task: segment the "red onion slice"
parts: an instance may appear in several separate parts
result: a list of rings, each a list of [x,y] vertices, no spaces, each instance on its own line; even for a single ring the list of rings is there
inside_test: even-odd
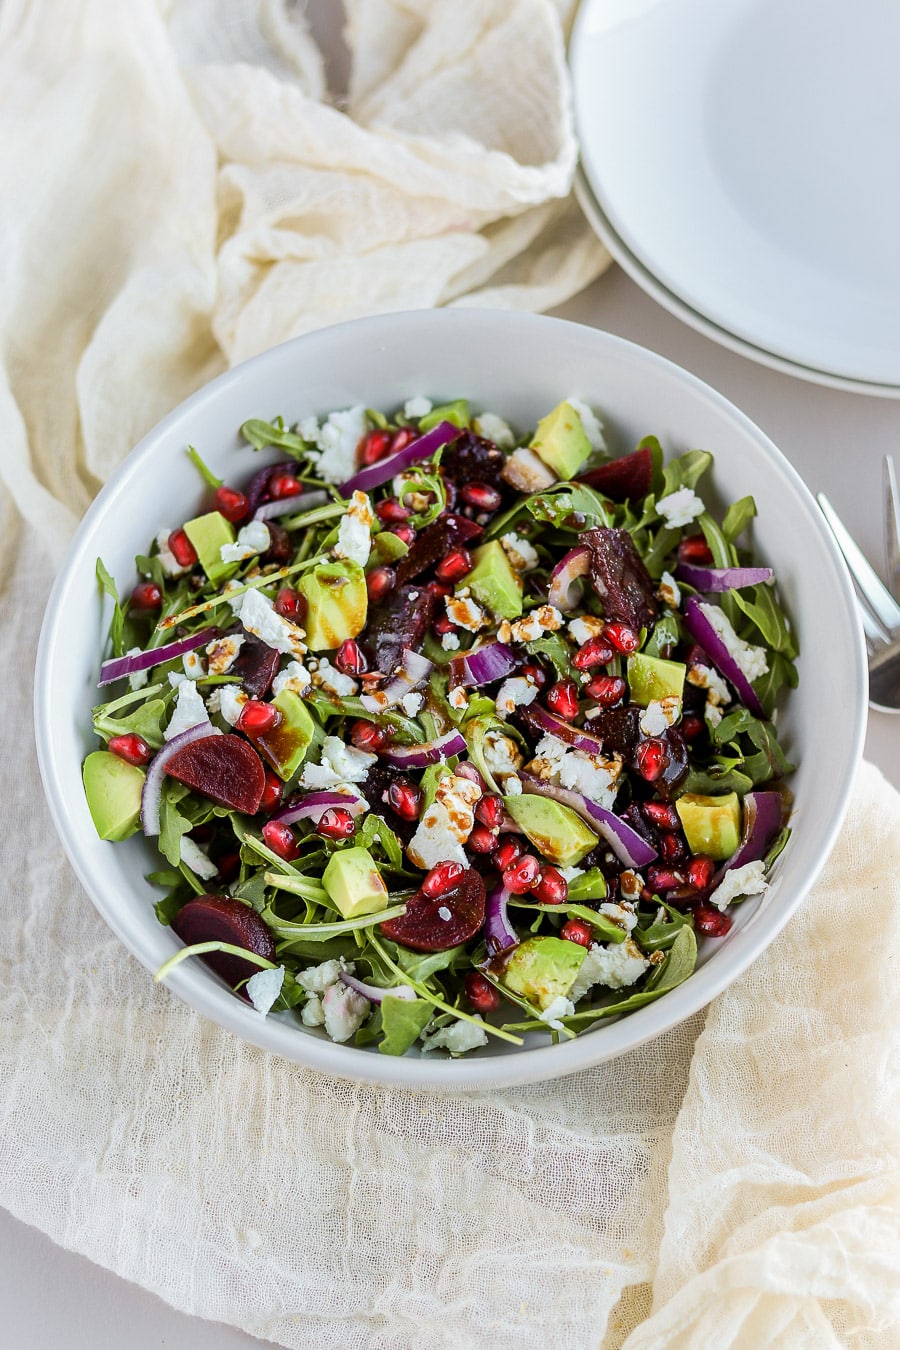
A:
[[[449,666],[452,674],[457,683],[472,687],[478,687],[503,678],[517,668],[519,660],[512,648],[502,642],[496,641],[485,645],[475,650],[451,659]]]
[[[135,674],[186,654],[208,643],[218,636],[219,630],[215,628],[207,628],[188,637],[182,638],[160,647],[130,656],[123,656],[102,663],[98,688],[129,675]]]
[[[341,808],[347,810],[353,818],[368,811],[368,803],[363,797],[334,790],[327,790],[307,793],[302,800],[287,806],[271,816],[272,820],[285,824],[289,824],[299,820],[312,819],[317,823],[326,809]]]
[[[347,498],[355,489],[367,492],[381,485],[416,462],[428,458],[438,449],[461,435],[461,429],[448,421],[444,421],[413,441],[402,450],[362,470],[341,485],[339,491]]]
[[[683,615],[685,628],[691,637],[702,647],[721,674],[734,688],[739,698],[756,717],[765,718],[766,714],[750,682],[703,611],[701,603],[694,597],[690,597],[685,606]]]
[[[377,714],[393,706],[425,680],[433,668],[433,664],[427,657],[404,647],[401,658],[401,668],[384,688],[372,694],[363,694],[360,698],[361,703],[371,714]]]
[[[510,892],[500,884],[489,892],[486,899],[485,921],[483,931],[489,955],[493,956],[518,944],[519,938],[509,922],[507,908]]]
[[[263,521],[307,510],[327,503],[330,499],[329,493],[323,490],[316,490],[275,500],[260,505],[254,513],[253,520]]]
[[[433,741],[409,746],[396,746],[382,752],[382,758],[393,766],[402,769],[422,769],[465,751],[467,747],[465,739],[458,730],[454,729]]]
[[[774,574],[772,569],[764,567],[736,567],[724,568],[704,567],[688,563],[679,563],[675,573],[676,579],[683,581],[698,591],[706,593],[721,593],[733,589],[740,589],[770,581]]]
[[[556,566],[551,573],[548,595],[548,602],[563,612],[569,612],[575,608],[580,598],[581,590],[577,580],[588,574],[590,567],[590,549],[586,546],[580,546],[569,551]]]
[[[194,725],[165,744],[150,761],[142,791],[141,806],[141,823],[143,832],[147,837],[158,836],[160,832],[160,802],[167,763],[177,752],[195,741],[206,737],[224,734],[206,719]]]
[[[380,1005],[385,998],[397,998],[411,1001],[415,1000],[417,996],[414,990],[408,985],[401,985],[389,988],[385,988],[369,984],[342,970],[339,976],[340,981],[348,987],[364,997],[374,1004]]]
[[[647,865],[657,857],[657,851],[626,822],[612,812],[574,791],[547,783],[526,772],[520,772],[520,778],[525,792],[549,797],[571,808],[599,833],[619,859],[628,867],[639,868]]]
[[[569,746],[590,754],[600,754],[602,750],[602,739],[566,722],[537,704],[533,704],[521,710],[523,717],[533,726],[553,736]]]
[[[742,837],[737,850],[715,875],[712,885],[718,885],[727,871],[764,858],[782,826],[783,808],[781,794],[776,791],[750,791],[743,797],[743,820]]]

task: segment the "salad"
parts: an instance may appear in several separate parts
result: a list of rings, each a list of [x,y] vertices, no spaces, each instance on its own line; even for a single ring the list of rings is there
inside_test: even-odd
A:
[[[788,764],[776,733],[776,700],[796,679],[796,645],[769,567],[755,565],[741,545],[757,508],[747,496],[716,518],[703,499],[714,456],[696,449],[665,461],[654,436],[613,458],[595,411],[574,397],[562,402],[522,436],[496,414],[414,397],[391,415],[359,407],[293,425],[252,419],[240,429],[249,448],[278,455],[240,484],[223,484],[191,447],[199,492],[136,558],[137,583],[123,599],[101,560],[97,579],[112,602],[109,648],[98,682],[110,697],[92,712],[100,744],[83,766],[87,802],[100,837],[119,842],[139,830],[159,849],[157,917],[185,943],[156,976],[191,956],[205,961],[262,1015],[278,1011],[335,1039],[402,1055],[412,1047],[461,1055],[495,1039],[520,1044],[530,1031],[561,1041],[658,998],[692,974],[699,942],[723,938],[740,899],[765,892],[769,867],[788,838]]]

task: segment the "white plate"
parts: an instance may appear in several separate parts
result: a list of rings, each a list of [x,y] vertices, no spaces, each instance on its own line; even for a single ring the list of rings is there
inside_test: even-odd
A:
[[[583,0],[570,48],[576,116],[586,176],[615,232],[662,285],[716,325],[764,351],[811,369],[869,383],[900,386],[900,251],[895,240],[900,194],[895,152],[900,131],[900,86],[894,71],[900,45],[900,6],[877,0],[821,5],[812,0]]]
[[[641,263],[615,231],[593,193],[582,168],[578,168],[575,179],[575,192],[585,217],[610,254],[641,288],[674,316],[706,337],[727,349],[776,371],[820,385],[843,391],[900,400],[900,385],[887,385],[850,379],[810,368],[771,353],[737,337],[685,303],[678,295],[668,289]]]

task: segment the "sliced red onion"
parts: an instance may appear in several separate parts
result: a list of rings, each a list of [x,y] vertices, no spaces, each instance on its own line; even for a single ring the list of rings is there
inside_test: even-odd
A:
[[[317,822],[326,810],[334,808],[342,808],[355,817],[368,810],[368,803],[362,796],[332,790],[307,793],[302,800],[287,806],[280,811],[272,815],[271,819],[278,822],[289,824],[299,820],[312,819]]]
[[[467,760],[459,764],[455,772],[458,776],[462,776],[474,782],[480,787],[483,792],[487,791],[485,782],[481,774],[474,764]]]
[[[208,643],[218,636],[219,630],[215,628],[208,628],[190,636],[179,639],[163,646],[133,655],[108,660],[102,664],[98,683],[98,687],[112,683],[119,679],[148,669],[186,654]]]
[[[703,611],[701,603],[694,597],[689,597],[684,609],[684,626],[688,633],[706,652],[723,677],[731,683],[740,699],[753,714],[765,719],[765,712],[750,682]]]
[[[417,997],[415,992],[409,985],[401,985],[390,988],[384,988],[365,983],[342,969],[339,976],[342,983],[374,1004],[381,1004],[385,998],[395,998],[412,1001]]]
[[[404,471],[413,464],[429,457],[439,448],[460,436],[461,430],[451,422],[444,421],[413,441],[402,450],[362,470],[341,485],[339,490],[345,498],[355,490],[370,491],[386,482],[397,474]]]
[[[160,831],[160,803],[167,762],[180,750],[199,739],[224,734],[205,719],[176,736],[156,752],[149,764],[141,798],[141,823],[144,834],[149,837],[158,835]]]
[[[409,746],[396,746],[384,751],[382,755],[383,759],[395,767],[403,769],[422,769],[465,751],[467,742],[458,730],[453,729],[433,741]]]
[[[510,892],[500,884],[488,893],[486,900],[484,935],[489,955],[493,956],[518,944],[519,939],[508,918],[507,908]]]
[[[572,790],[552,785],[526,772],[519,772],[524,792],[549,797],[571,808],[599,833],[619,859],[628,867],[638,868],[648,865],[657,855],[657,851],[626,822],[612,812]]]
[[[679,563],[675,573],[676,579],[683,581],[698,591],[706,593],[719,593],[734,589],[740,589],[770,581],[774,574],[772,569],[764,567],[737,567],[723,568],[705,567],[687,563]]]
[[[400,670],[383,689],[377,691],[373,694],[362,694],[360,701],[367,711],[377,714],[393,706],[425,680],[433,668],[433,663],[421,654],[404,647],[402,654]]]
[[[576,606],[580,597],[580,588],[577,583],[578,579],[588,574],[590,566],[590,549],[586,546],[579,546],[567,553],[552,571],[548,593],[548,602],[563,612],[569,612]]]
[[[764,858],[782,826],[783,808],[781,794],[776,791],[751,791],[743,797],[743,820],[742,837],[737,850],[714,877],[712,885],[718,885],[727,871]]]
[[[523,717],[533,726],[553,736],[576,749],[596,755],[602,752],[602,741],[599,737],[591,735],[580,728],[575,727],[538,705],[534,704],[521,710]]]
[[[325,490],[315,490],[300,494],[267,502],[259,506],[254,512],[253,520],[264,521],[286,515],[304,511],[327,503],[331,498]]]
[[[451,659],[449,665],[451,673],[456,682],[471,687],[478,687],[503,678],[517,668],[519,660],[512,648],[501,642],[495,641],[472,651]]]

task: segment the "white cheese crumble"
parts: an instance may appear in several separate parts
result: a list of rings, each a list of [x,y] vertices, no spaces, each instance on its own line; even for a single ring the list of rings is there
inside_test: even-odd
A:
[[[375,517],[367,494],[356,489],[353,493],[345,514],[341,518],[337,542],[333,550],[337,557],[351,560],[363,567],[368,560],[371,549],[371,531]]]
[[[637,902],[645,885],[644,878],[638,873],[632,870],[625,870],[620,875],[620,892],[625,899]]]
[[[179,852],[180,858],[200,879],[209,880],[219,872],[217,867],[195,841],[185,834],[179,841]]]
[[[712,668],[699,664],[689,668],[687,674],[687,681],[696,687],[707,690],[708,695],[707,704],[723,706],[728,704],[731,700],[731,692],[723,678]]]
[[[553,782],[578,792],[607,809],[612,809],[618,790],[622,764],[616,757],[609,758],[569,748],[556,737],[548,733],[537,743],[535,757],[529,767],[530,771],[546,782]]]
[[[521,781],[518,777],[513,775],[505,779],[503,785],[505,794],[509,796],[518,796],[523,794],[523,787]]]
[[[197,724],[208,720],[206,706],[193,681],[182,677],[178,686],[177,700],[164,735],[165,741],[170,741]]]
[[[464,588],[456,596],[445,596],[445,610],[452,623],[473,633],[486,626],[487,622],[485,612],[471,597],[468,588]]]
[[[205,649],[208,660],[209,675],[220,675],[227,674],[231,669],[246,639],[241,635],[228,635],[212,640]]]
[[[148,668],[129,675],[128,680],[129,688],[132,692],[136,692],[147,685],[149,678],[150,670]],[[140,655],[143,650],[139,647],[134,647],[124,654],[129,657]]]
[[[721,707],[710,698],[708,698],[704,708],[704,718],[709,728],[714,729],[720,724],[723,718],[723,712]]]
[[[631,905],[611,902],[604,902],[598,908],[598,912],[609,918],[630,933],[638,923],[638,917]]]
[[[576,1003],[596,984],[602,984],[612,989],[625,988],[635,983],[651,964],[643,955],[631,937],[618,944],[593,944],[587,953],[570,992],[570,999]]]
[[[500,450],[512,450],[515,444],[515,435],[506,421],[497,415],[486,411],[474,418],[473,427],[478,435],[493,442]]]
[[[574,1004],[566,997],[558,994],[545,1009],[538,1014],[539,1019],[545,1021],[553,1030],[562,1030],[564,1025],[561,1019],[567,1016],[571,1016],[575,1011]]]
[[[459,649],[460,645],[460,640],[458,635],[452,632],[448,632],[442,635],[441,642],[442,648],[446,651],[454,651]]]
[[[643,735],[650,737],[658,736],[678,721],[681,715],[681,701],[677,696],[671,695],[658,700],[651,700],[642,714],[640,721],[640,729]]]
[[[162,529],[157,533],[156,540],[158,556],[164,575],[170,578],[176,578],[181,576],[191,569],[180,565],[169,547],[168,540],[172,532],[167,529]]]
[[[472,1022],[459,1020],[430,1034],[423,1032],[420,1037],[422,1044],[422,1054],[437,1049],[445,1049],[451,1053],[461,1054],[489,1043],[487,1035],[481,1025],[473,1025],[476,1020],[479,1024],[483,1020],[478,1016]]]
[[[327,736],[323,742],[319,764],[305,763],[299,786],[312,790],[325,789],[364,782],[372,765],[376,762],[377,756],[345,743],[335,736]]]
[[[302,1008],[300,1013],[301,1021],[304,1025],[311,1027],[323,1026],[325,1018],[320,997],[316,994],[311,994]]]
[[[274,610],[273,605],[256,589],[252,589],[243,594],[240,612],[240,621],[245,630],[257,637],[268,646],[285,654],[300,659],[307,650],[303,641],[304,631]]]
[[[236,541],[232,543],[227,543],[220,546],[220,558],[223,563],[233,563],[242,561],[265,552],[270,546],[271,539],[269,530],[264,521],[251,521],[239,531]]]
[[[682,487],[660,499],[656,504],[657,513],[664,519],[668,527],[674,529],[690,525],[706,508],[701,498],[690,487]]]
[[[514,740],[495,730],[490,730],[485,734],[483,744],[484,763],[492,776],[500,780],[511,774],[515,774],[523,762],[523,757]]]
[[[314,418],[307,419],[300,425],[303,439],[315,443],[320,452],[317,468],[320,477],[329,483],[341,483],[353,476],[356,466],[356,450],[368,428],[365,407],[357,406],[345,411],[332,412],[321,426],[317,427]]]
[[[540,491],[552,485],[556,481],[556,475],[550,470],[533,450],[523,447],[514,451],[507,460],[501,472],[501,477],[512,486],[522,492],[530,494]]]
[[[738,897],[762,894],[768,889],[768,883],[765,877],[765,863],[760,859],[727,871],[723,879],[710,896],[710,903],[722,911]]]
[[[447,700],[451,707],[458,711],[464,710],[468,705],[468,697],[464,688],[460,686],[458,686],[447,694]]]
[[[537,607],[521,618],[511,623],[506,620],[502,621],[498,629],[498,637],[501,642],[516,642],[525,643],[537,640],[545,634],[558,631],[563,626],[563,616],[557,608],[550,604]]]
[[[657,593],[658,597],[672,609],[679,609],[681,601],[681,590],[671,573],[663,571]]]
[[[497,714],[504,719],[514,712],[517,707],[530,705],[538,695],[538,688],[532,681],[520,676],[516,676],[505,680],[498,691],[495,702]]]
[[[272,969],[262,968],[248,980],[245,988],[255,1010],[263,1016],[267,1015],[280,994],[283,986],[285,971],[283,965]]]
[[[193,681],[203,678],[206,673],[204,667],[203,660],[196,651],[192,651],[183,655],[182,660],[183,667],[186,678]]]
[[[349,1040],[359,1028],[370,1012],[371,1005],[365,997],[341,982],[329,986],[322,997],[325,1031],[334,1042],[343,1043]]]
[[[510,532],[500,538],[501,546],[512,567],[515,571],[524,573],[536,569],[539,565],[539,556],[530,542],[514,532]]]
[[[248,701],[248,696],[236,683],[215,687],[208,696],[207,703],[210,712],[219,714],[230,726],[235,726],[239,718],[244,705]]]
[[[406,715],[410,717],[415,717],[423,705],[424,701],[424,697],[420,692],[413,691],[403,696],[400,701]]]
[[[701,602],[700,607],[704,615],[713,627],[745,677],[751,682],[766,674],[769,668],[764,647],[750,644],[739,638],[727,617],[721,608]]]
[[[432,411],[433,405],[432,401],[426,397],[419,395],[409,399],[404,403],[403,414],[408,419],[419,419],[426,416]]]
[[[592,450],[600,450],[605,448],[605,440],[601,423],[594,411],[580,399],[570,396],[565,401],[575,410],[579,417]]]
[[[605,625],[604,620],[589,615],[585,615],[571,621],[568,625],[568,633],[580,647],[591,639],[602,635]]]
[[[346,697],[354,695],[357,691],[358,686],[356,681],[351,677],[337,670],[326,657],[320,657],[316,666],[311,675],[311,682],[314,687],[321,688],[340,697]]]
[[[442,862],[452,861],[468,867],[468,860],[462,846],[468,838],[474,825],[474,806],[482,794],[480,786],[463,776],[450,773],[444,776],[438,783],[434,800],[424,813],[407,849],[408,856],[414,864],[426,870]]]
[[[339,980],[342,967],[340,960],[332,959],[298,973],[296,977],[297,983],[306,991],[310,993],[321,994],[330,986]],[[345,967],[349,973],[353,973],[354,966],[350,965]]]

